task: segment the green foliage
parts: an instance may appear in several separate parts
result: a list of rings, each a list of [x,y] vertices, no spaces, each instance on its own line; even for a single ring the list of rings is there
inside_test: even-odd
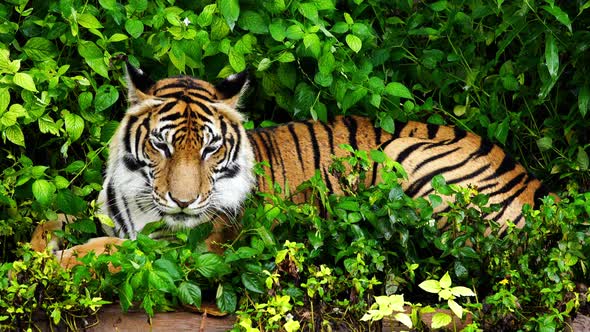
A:
[[[328,119],[332,114],[368,114],[384,131],[395,132],[395,120],[415,119],[437,124],[454,124],[504,146],[514,157],[566,198],[558,206],[549,197],[540,211],[531,211],[523,231],[510,226],[503,237],[483,235],[494,223],[480,218],[488,200],[473,188],[456,188],[435,177],[436,195],[413,200],[405,195],[397,180],[405,174],[377,152],[351,152],[352,156],[333,165],[349,197],[328,197],[318,176],[306,184],[324,211],[311,204],[296,205],[270,194],[255,196],[246,209],[241,234],[223,257],[205,253],[199,241],[206,237],[206,228],[180,233],[171,242],[155,242],[144,236],[125,244],[120,253],[109,258],[89,256],[73,275],[95,275],[97,282],[88,281],[84,302],[97,296],[119,301],[124,309],[139,305],[150,314],[184,304],[199,306],[212,289],[215,303],[224,311],[240,310],[241,327],[294,330],[298,327],[313,327],[319,320],[303,320],[304,309],[327,320],[359,321],[377,295],[411,294],[419,290],[416,280],[437,280],[447,272],[462,285],[489,290],[475,303],[466,303],[483,325],[512,319],[513,328],[559,327],[579,304],[571,296],[576,281],[587,279],[589,202],[588,113],[590,106],[589,1],[439,1],[433,2],[369,0],[340,1],[226,0],[203,2],[134,0],[124,4],[113,0],[93,2],[66,0],[54,2],[14,0],[0,4],[0,171],[0,260],[32,263],[30,254],[17,254],[18,243],[28,242],[33,226],[62,212],[79,218],[61,234],[69,244],[83,242],[97,232],[92,217],[108,223],[108,217],[97,215],[94,200],[101,188],[107,145],[126,108],[122,64],[113,59],[122,53],[156,79],[185,73],[212,81],[250,67],[254,83],[245,111],[260,126],[296,118]],[[386,162],[385,184],[365,189],[362,177],[373,161]],[[439,231],[433,210],[450,194],[457,200],[444,215],[449,227]],[[0,318],[27,322],[33,306],[14,316],[6,311],[16,305],[1,294]],[[36,307],[58,322],[68,315],[60,303],[39,301]],[[67,286],[69,275],[55,271],[55,286]],[[30,284],[27,277],[11,287],[11,295]],[[116,275],[108,272],[109,263],[121,269]],[[10,283],[3,273],[3,285]]]

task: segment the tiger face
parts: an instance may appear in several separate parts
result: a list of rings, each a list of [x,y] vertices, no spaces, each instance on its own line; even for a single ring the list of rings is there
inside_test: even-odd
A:
[[[163,219],[171,229],[190,228],[210,220],[219,214],[234,215],[255,183],[252,172],[253,156],[242,122],[242,116],[235,108],[247,83],[246,73],[233,75],[217,85],[186,76],[170,78],[153,83],[139,70],[128,65],[128,78],[130,106],[111,145],[111,155],[101,196],[105,211],[113,220],[116,226],[109,233],[133,238],[147,223]]]

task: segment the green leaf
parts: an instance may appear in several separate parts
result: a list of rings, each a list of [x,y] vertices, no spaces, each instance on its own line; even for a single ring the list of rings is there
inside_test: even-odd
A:
[[[186,61],[186,54],[178,42],[174,41],[171,48],[170,52],[169,53],[168,52],[169,58],[172,63],[180,72],[184,72],[185,71]]]
[[[290,52],[286,51],[282,53],[281,53],[277,59],[278,61],[283,63],[287,63],[295,61],[295,56]]]
[[[401,83],[397,82],[392,82],[388,84],[387,85],[384,90],[385,93],[393,96],[405,98],[409,99],[413,99],[413,95],[407,87]]]
[[[31,60],[36,61],[45,61],[53,58],[57,56],[57,49],[54,44],[50,41],[42,37],[34,37],[29,39],[23,47],[23,50]]]
[[[25,147],[24,135],[19,125],[15,123],[15,125],[9,127],[5,129],[4,134],[9,141],[17,145]]]
[[[578,147],[577,157],[576,159],[578,166],[579,164],[580,169],[584,171],[588,170],[589,166],[589,158],[587,153],[586,152],[583,147],[579,146]]]
[[[134,38],[139,38],[142,34],[144,31],[144,24],[139,20],[134,19],[130,19],[125,22],[125,30]]]
[[[127,311],[130,306],[131,306],[133,298],[133,289],[131,285],[126,281],[123,285],[119,292],[119,298],[123,311]]]
[[[199,15],[197,19],[197,24],[201,27],[206,27],[212,24],[213,20],[213,16],[217,8],[217,4],[210,4],[206,6],[205,6]]]
[[[216,303],[219,308],[222,312],[234,312],[237,304],[237,296],[235,292],[227,287],[219,285],[216,295]]]
[[[240,16],[238,23],[240,27],[253,33],[258,34],[264,34],[268,33],[269,29],[268,25],[263,18],[259,12],[251,11],[244,11]]]
[[[2,114],[7,108],[10,103],[10,94],[8,88],[4,87],[2,88],[0,88],[0,114]]]
[[[277,41],[282,42],[286,37],[287,31],[286,33],[286,28],[283,21],[281,20],[274,20],[269,26],[269,31],[271,35],[272,38]]]
[[[550,14],[554,16],[558,21],[567,27],[570,32],[572,32],[571,21],[567,13],[561,10],[561,8],[557,6],[551,5],[553,6],[544,6],[540,7],[542,8]]]
[[[20,72],[15,74],[13,80],[14,84],[15,84],[29,91],[36,92],[37,92],[37,90],[34,82],[32,77],[28,74],[26,73]]]
[[[312,54],[315,58],[319,58],[321,51],[321,42],[317,34],[313,33],[314,34],[306,34],[303,39],[304,45]]]
[[[431,327],[433,329],[438,329],[444,327],[448,325],[452,322],[452,317],[449,315],[445,313],[436,313],[432,316],[432,320]]]
[[[552,148],[552,138],[550,137],[545,136],[536,140],[537,145],[541,151],[546,151]]]
[[[116,9],[116,0],[99,0],[100,5],[104,8],[108,10],[112,10]]]
[[[82,134],[84,129],[84,120],[77,114],[68,113],[64,115],[66,130],[72,142],[78,140]]]
[[[103,28],[102,24],[91,14],[87,13],[82,13],[84,14],[78,14],[76,18],[78,24],[88,29],[98,29]]]
[[[288,39],[295,40],[299,40],[304,37],[304,32],[300,25],[296,25],[298,24],[293,24],[286,29],[285,35]]]
[[[194,283],[190,281],[184,281],[179,285],[178,290],[179,299],[180,299],[182,303],[195,306],[200,308],[202,298],[201,291],[200,287]]]
[[[56,190],[56,186],[52,183],[44,179],[40,179],[35,181],[32,185],[32,191],[35,198],[38,202],[44,206],[48,205],[52,200],[53,197]]]
[[[362,87],[358,87],[357,89],[351,91],[345,95],[342,101],[341,106],[343,111],[345,111],[349,109],[358,103],[368,92],[367,88]]]
[[[360,38],[352,34],[347,34],[345,38],[347,45],[356,53],[357,53],[361,50],[362,46],[362,42]]]
[[[263,294],[267,291],[266,290],[264,284],[264,280],[261,276],[254,273],[250,273],[246,272],[241,274],[241,279],[243,284],[246,289],[256,293]]]
[[[264,71],[270,67],[272,63],[270,59],[267,58],[263,58],[259,63],[257,69],[257,71]]]
[[[80,213],[85,210],[86,206],[86,202],[79,197],[73,194],[70,190],[65,189],[58,191],[56,202],[58,208],[64,213],[72,215],[76,215]]]
[[[219,0],[218,5],[221,13],[230,29],[233,31],[234,26],[236,21],[237,21],[240,14],[240,8],[238,0]]]
[[[581,114],[584,118],[587,113],[590,107],[590,85],[586,84],[581,87],[579,92],[578,101],[578,106],[580,114]],[[2,108],[0,106],[0,112]]]
[[[157,269],[167,273],[175,280],[178,280],[182,278],[181,273],[179,267],[173,262],[167,259],[161,258],[157,260],[153,264],[156,269]]]
[[[303,3],[299,5],[298,10],[304,17],[315,23],[318,21],[319,17],[318,15],[318,11],[316,7],[313,3]]]
[[[446,0],[442,0],[444,1],[438,1],[429,5],[429,6],[432,10],[436,12],[440,12],[446,9],[448,5]]]
[[[83,40],[78,43],[78,51],[80,55],[84,58],[86,63],[97,73],[102,76],[108,79],[108,68],[105,62],[103,53],[97,45],[90,41],[85,41]]]
[[[100,86],[96,93],[96,97],[94,102],[95,108],[97,112],[101,112],[114,105],[119,98],[119,94],[118,89],[113,86],[108,84],[105,84]],[[92,95],[90,92],[90,102],[92,99]],[[81,95],[79,98],[83,97]],[[84,98],[88,98],[87,96]]]
[[[438,294],[441,290],[441,286],[439,281],[437,280],[426,280],[419,284],[419,287],[426,291],[430,293]]]
[[[230,64],[232,67],[236,72],[240,72],[244,70],[246,68],[246,64],[244,56],[234,48],[230,48],[228,55]]]
[[[559,61],[558,48],[555,40],[552,33],[546,33],[545,48],[545,62],[547,66],[550,76],[554,78],[557,77],[559,68]]]
[[[393,134],[395,131],[395,122],[393,118],[389,115],[386,116],[382,118],[381,118],[379,123],[381,128],[383,128],[386,132],[391,133]]]
[[[210,253],[206,253],[198,256],[196,260],[195,264],[197,271],[207,278],[212,278],[218,275],[218,267],[223,264],[222,258],[217,255]]]

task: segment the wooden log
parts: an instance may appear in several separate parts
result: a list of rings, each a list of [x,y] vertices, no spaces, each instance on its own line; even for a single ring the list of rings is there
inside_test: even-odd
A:
[[[231,329],[235,323],[236,317],[232,315],[221,317],[217,317],[196,313],[180,311],[176,312],[156,313],[151,320],[151,324],[145,312],[131,312],[123,313],[119,305],[116,304],[103,307],[98,315],[98,324],[85,330],[93,332],[119,331],[140,332],[148,331],[157,332],[165,332],[172,331],[176,332],[189,331],[205,331],[209,332],[226,331]]]

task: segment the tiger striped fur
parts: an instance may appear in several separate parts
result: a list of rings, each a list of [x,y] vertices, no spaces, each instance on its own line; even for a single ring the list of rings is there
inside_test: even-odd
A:
[[[368,118],[353,116],[339,116],[328,123],[304,121],[246,132],[242,125],[243,118],[236,108],[247,85],[247,75],[243,73],[233,75],[216,85],[186,76],[167,78],[154,83],[143,72],[128,65],[129,108],[112,140],[103,189],[99,197],[103,211],[113,219],[116,227],[104,229],[111,236],[133,238],[149,222],[164,220],[171,229],[191,227],[229,215],[237,215],[247,195],[257,185],[259,191],[271,191],[273,182],[295,188],[319,170],[329,190],[340,193],[336,178],[327,170],[334,157],[348,154],[339,146],[346,143],[359,150],[379,149],[403,165],[408,175],[403,184],[407,194],[414,197],[427,195],[433,192],[429,181],[437,174],[442,174],[449,184],[476,185],[481,192],[490,195],[490,202],[502,204],[502,208],[488,217],[500,222],[511,219],[520,228],[525,222],[521,210],[524,204],[534,205],[535,201],[546,194],[540,182],[529,174],[500,148],[476,135],[456,128],[415,122],[397,123],[394,135],[374,126]],[[252,171],[255,162],[267,161],[270,181],[262,177],[255,179]],[[372,185],[381,179],[376,168],[369,173]]]

